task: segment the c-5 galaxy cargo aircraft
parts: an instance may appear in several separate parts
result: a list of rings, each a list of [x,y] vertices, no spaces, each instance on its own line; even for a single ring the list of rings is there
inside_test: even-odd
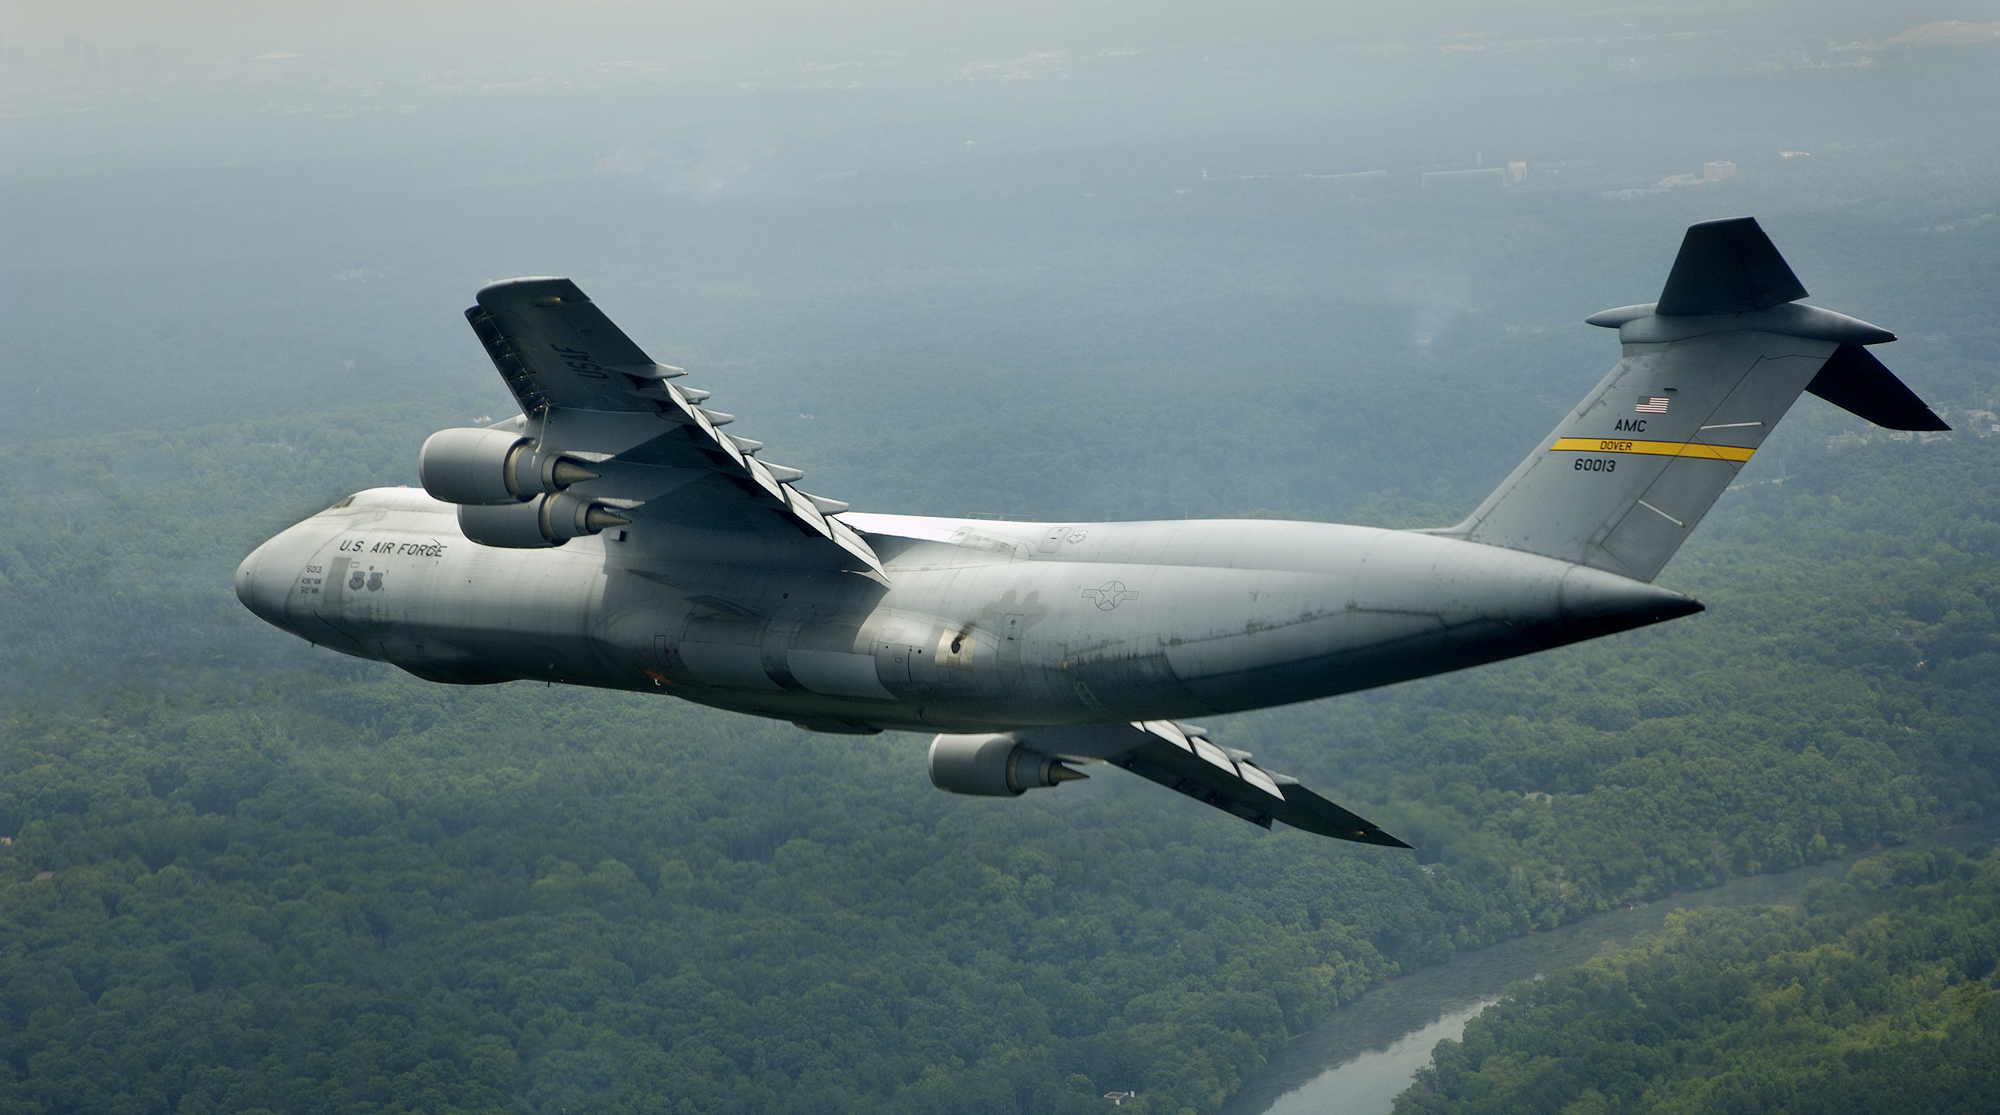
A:
[[[1753,218],[1691,226],[1658,302],[1602,311],[1587,322],[1618,330],[1624,358],[1462,523],[1419,531],[1271,520],[1038,523],[865,514],[798,488],[802,472],[763,459],[760,442],[722,432],[733,420],[626,336],[567,278],[525,278],[486,285],[466,315],[523,412],[489,427],[440,430],[420,450],[422,487],[359,491],[264,543],[236,571],[237,594],[256,615],[305,639],[441,682],[473,685],[525,678],[660,693],[827,732],[932,731],[929,774],[940,789],[1007,796],[1085,776],[1080,767],[1110,763],[1244,818],[1377,845],[1408,846],[1287,777],[1209,739],[1190,719],[1319,698],[1505,659],[1699,612],[1696,600],[1649,584],[1804,389],[1890,429],[1948,428],[1863,347],[1896,339],[1870,323],[1798,302],[1807,293]]]

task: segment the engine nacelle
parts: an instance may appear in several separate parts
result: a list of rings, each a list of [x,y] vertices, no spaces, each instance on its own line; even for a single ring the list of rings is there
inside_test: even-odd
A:
[[[529,502],[544,494],[552,494],[600,475],[575,458],[539,449],[533,440],[511,432],[482,428],[453,428],[431,434],[420,450],[419,471],[424,488],[435,498],[457,504],[482,506]]]
[[[468,539],[483,545],[504,548],[545,548],[561,545],[574,538],[591,535],[631,522],[603,505],[564,491],[527,502],[498,505],[461,504],[458,509],[459,527]]]
[[[1011,734],[941,735],[936,736],[929,748],[928,767],[933,785],[949,792],[981,796],[1017,796],[1029,789],[1050,787],[1089,776],[1065,766],[1060,760],[1032,750],[1017,742]]]

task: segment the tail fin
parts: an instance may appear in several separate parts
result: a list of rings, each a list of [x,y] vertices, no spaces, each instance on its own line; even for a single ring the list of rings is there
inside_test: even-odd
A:
[[[1862,346],[1895,340],[1894,335],[1857,319],[1798,303],[1807,293],[1755,220],[1745,217],[1690,226],[1659,302],[1608,310],[1586,319],[1590,324],[1619,329],[1624,357],[1607,376],[1464,522],[1436,533],[1551,556],[1645,581],[1652,580],[1805,389],[1876,423],[1905,430],[1948,428]]]

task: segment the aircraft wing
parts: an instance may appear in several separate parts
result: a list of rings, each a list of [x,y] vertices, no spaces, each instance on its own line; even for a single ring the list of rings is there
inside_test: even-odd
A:
[[[847,504],[802,492],[794,486],[804,472],[757,459],[761,443],[720,432],[734,417],[702,407],[710,392],[671,383],[686,372],[654,361],[567,278],[510,279],[483,287],[465,316],[523,410],[525,432],[547,448],[589,459],[602,476],[577,489],[591,498],[616,503],[621,515],[699,529],[774,535],[819,546],[834,564],[883,579],[880,562],[867,542],[847,526],[827,516],[846,510]]]
[[[1294,778],[1266,770],[1251,762],[1249,753],[1219,746],[1208,740],[1204,729],[1164,720],[1114,724],[1065,726],[1016,731],[1015,738],[1027,746],[1064,759],[1107,762],[1268,829],[1274,821],[1332,838],[1397,848],[1411,847],[1366,820],[1304,787]]]

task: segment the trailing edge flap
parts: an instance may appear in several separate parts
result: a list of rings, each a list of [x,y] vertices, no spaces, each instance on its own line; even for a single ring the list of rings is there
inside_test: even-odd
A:
[[[716,501],[716,510],[734,509],[789,534],[792,530],[830,542],[844,565],[886,584],[878,555],[854,530],[828,516],[846,509],[847,504],[801,492],[793,485],[804,473],[756,459],[760,443],[723,434],[717,429],[734,418],[697,405],[710,393],[669,383],[684,370],[656,363],[567,278],[541,277],[501,281],[482,287],[466,317],[539,437],[566,435],[562,448],[597,451],[631,465],[702,470],[716,474],[719,480],[670,492],[661,508],[690,499]],[[620,493],[594,481],[590,496],[617,497]]]
[[[1654,312],[1666,316],[1731,314],[1763,309],[1806,298],[1808,293],[1754,218],[1743,217],[1698,223],[1689,227]]]
[[[1806,387],[1807,391],[1879,427],[1907,431],[1945,431],[1951,428],[1871,353],[1860,345],[1849,343],[1840,346]]]
[[[1265,770],[1250,762],[1247,753],[1217,746],[1205,738],[1205,731],[1166,720],[1023,730],[1014,734],[1023,744],[1066,758],[1105,761],[1267,829],[1276,821],[1327,837],[1389,847],[1411,847],[1368,821],[1309,790],[1290,777]]]

